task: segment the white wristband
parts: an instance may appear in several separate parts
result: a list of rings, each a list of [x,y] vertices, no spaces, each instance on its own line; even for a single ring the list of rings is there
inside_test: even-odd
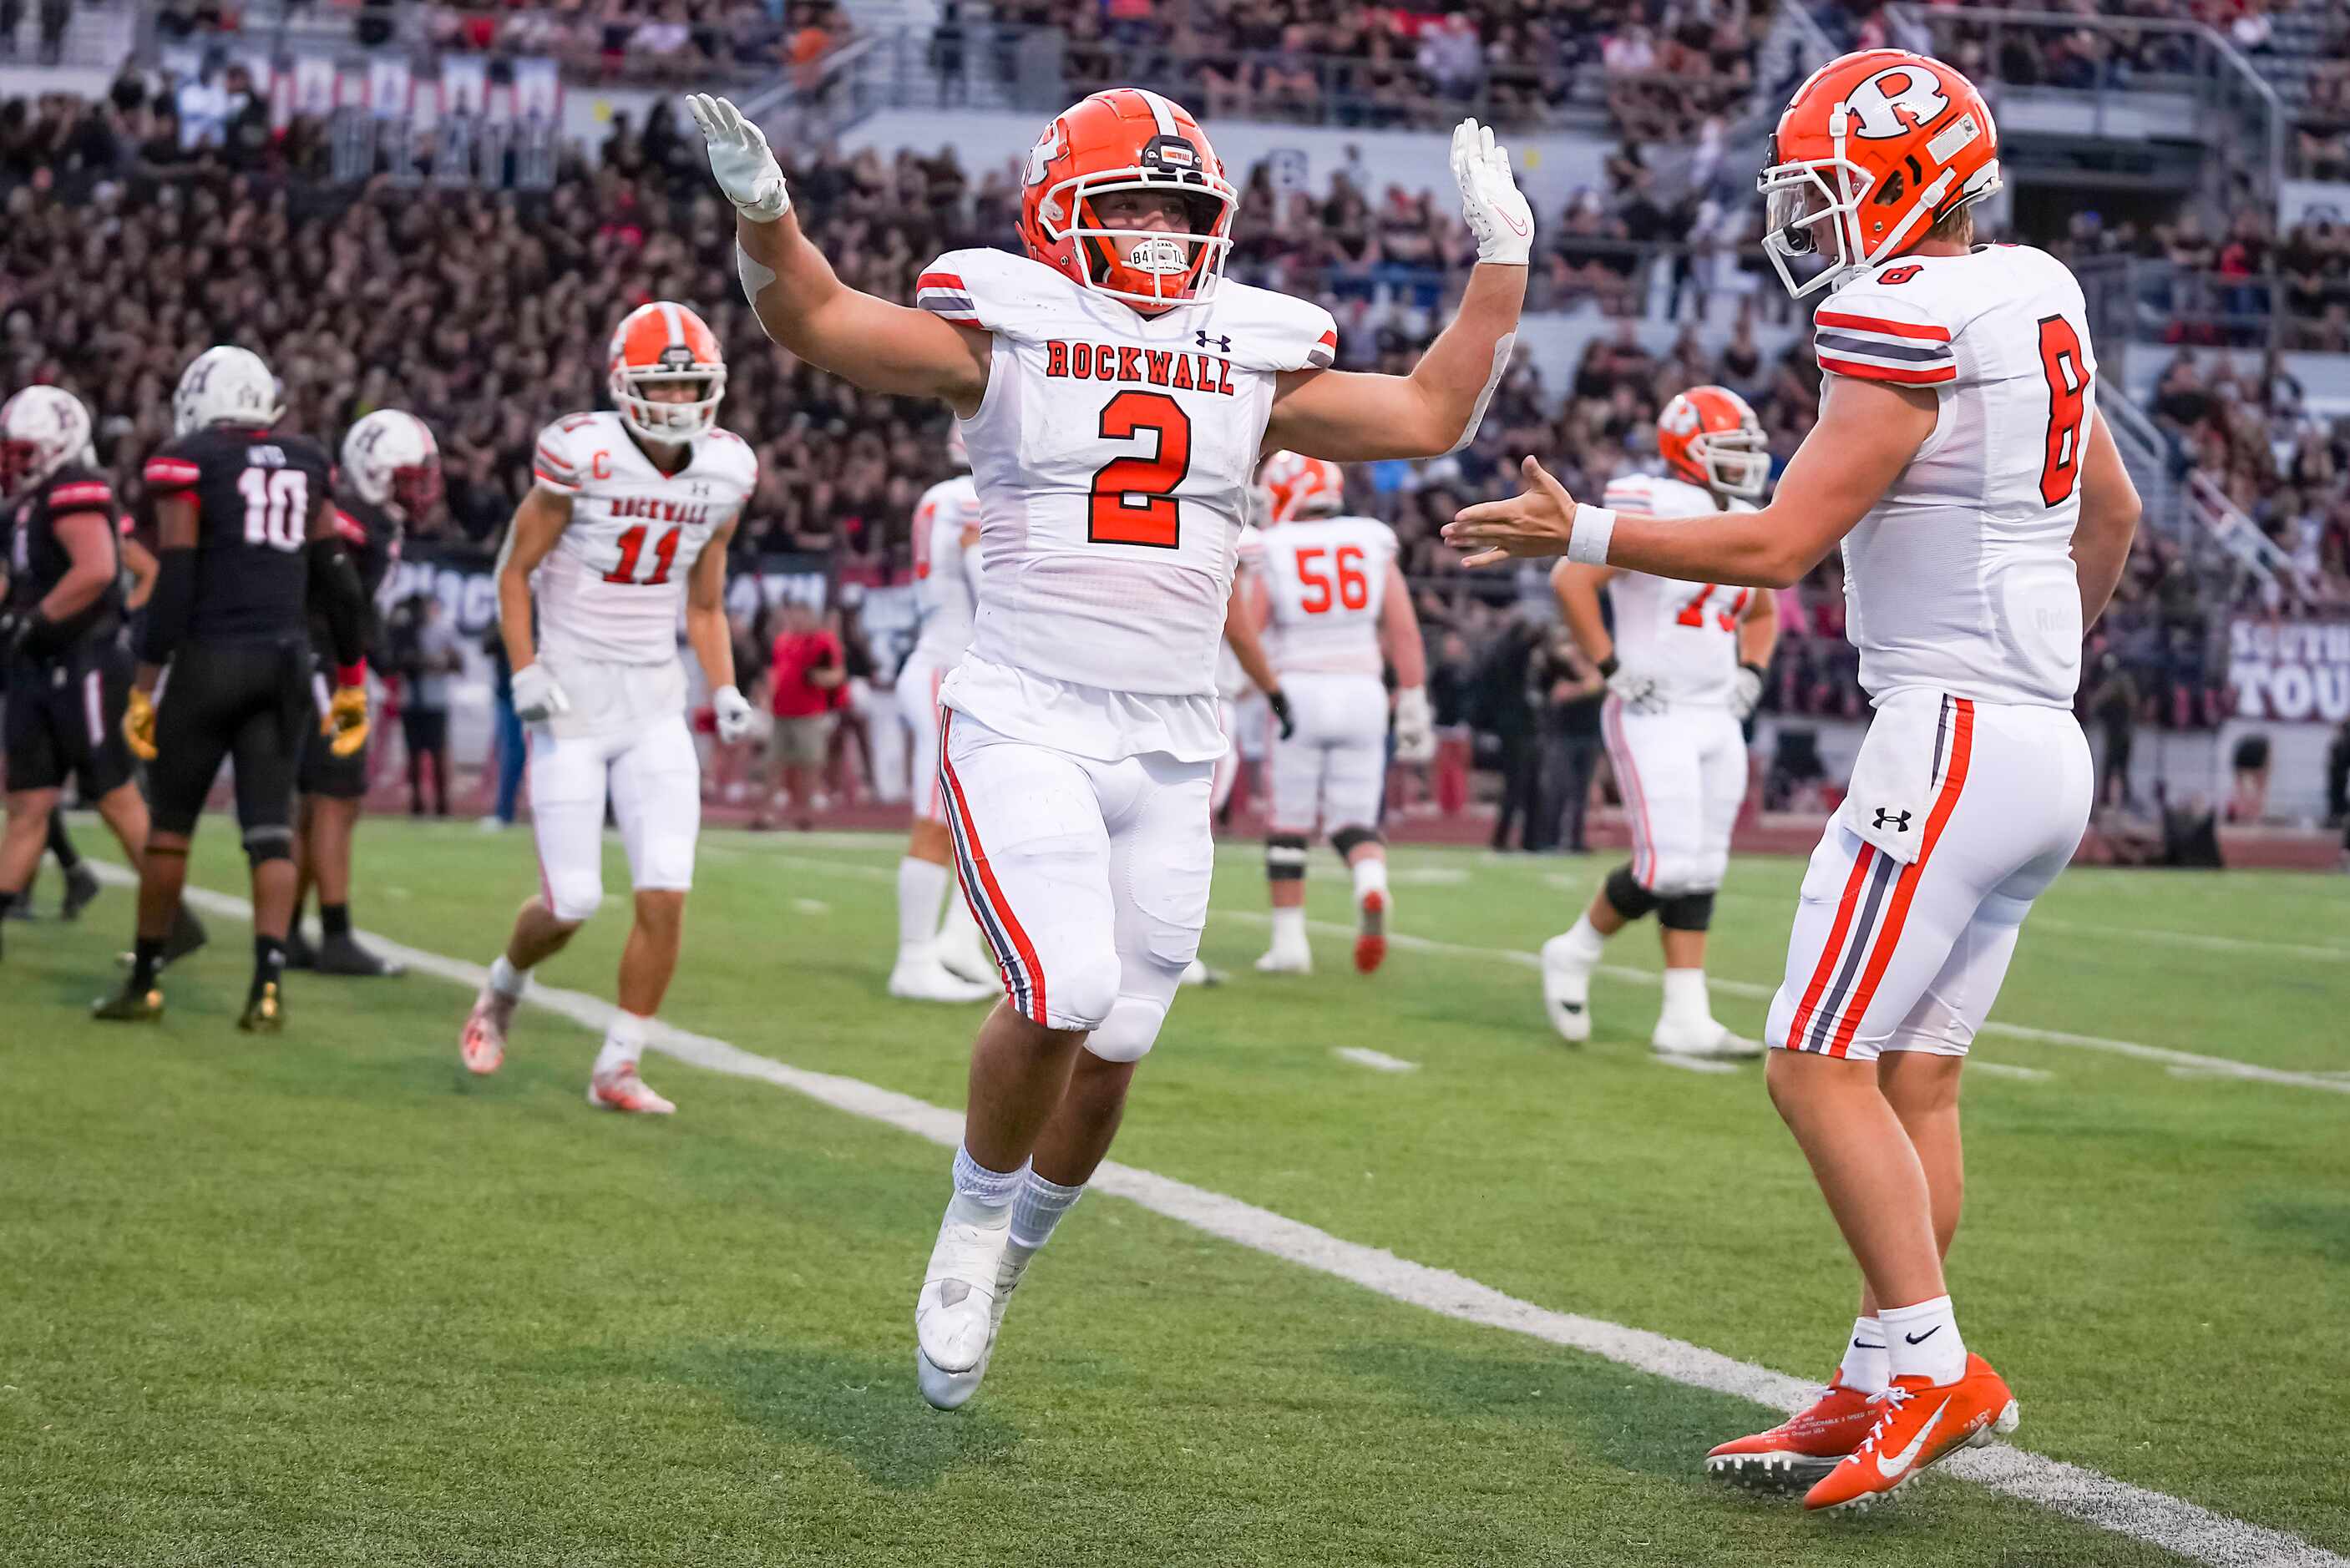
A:
[[[1573,517],[1566,558],[1574,563],[1597,566],[1606,564],[1617,515],[1613,510],[1577,503]]]

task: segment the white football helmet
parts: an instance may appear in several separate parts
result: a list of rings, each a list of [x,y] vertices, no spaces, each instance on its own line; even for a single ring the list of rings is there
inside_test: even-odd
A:
[[[173,396],[174,433],[182,437],[210,426],[224,424],[265,427],[276,422],[284,412],[282,391],[276,378],[257,354],[238,346],[213,346],[196,358],[182,373]]]
[[[35,385],[23,389],[0,406],[0,496],[13,496],[44,480],[67,462],[95,462],[91,419],[79,399],[55,386]]]
[[[340,452],[340,468],[343,478],[360,499],[375,505],[397,504],[411,520],[421,519],[438,501],[442,489],[442,473],[435,438],[421,420],[405,411],[387,409],[375,410],[356,422],[346,434]]]

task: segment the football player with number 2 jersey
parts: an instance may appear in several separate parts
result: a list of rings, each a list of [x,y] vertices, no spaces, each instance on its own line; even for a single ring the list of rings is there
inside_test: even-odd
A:
[[[1875,713],[1844,802],[1810,859],[1767,1029],[1771,1096],[1809,1160],[1864,1280],[1850,1349],[1822,1398],[1781,1427],[1716,1448],[1708,1469],[1746,1486],[1804,1487],[1809,1509],[1865,1510],[1947,1456],[2014,1427],[2019,1411],[2006,1383],[1961,1341],[1941,1263],[1960,1215],[1959,1076],[1967,1050],[2002,982],[2025,915],[2074,854],[2091,805],[2090,753],[2073,713],[2083,633],[2105,608],[2126,562],[2140,504],[2094,399],[2095,367],[2081,289],[2060,261],[2032,247],[1973,244],[1971,204],[1999,187],[1996,130],[1980,92],[1952,67],[1904,51],[1880,48],[1841,57],[1801,84],[1778,122],[1759,186],[1768,202],[1765,252],[1797,296],[1827,289],[1814,322],[1823,387],[1818,421],[1761,510],[1666,520],[1578,504],[1530,458],[1520,497],[1466,508],[1445,531],[1473,564],[1549,555],[1690,581],[1776,588],[1797,581],[1841,541],[1851,638]],[[1814,257],[1826,265],[1800,283],[1791,264]]]
[[[918,1381],[934,1406],[959,1407],[979,1387],[1008,1293],[1108,1149],[1136,1064],[1151,1047],[1203,927],[1212,861],[1208,804],[1218,755],[1217,655],[1252,476],[1269,446],[1345,461],[1436,455],[1467,443],[1509,359],[1534,228],[1502,149],[1471,121],[1456,129],[1452,161],[1480,256],[1454,319],[1405,377],[1337,372],[1333,319],[1318,306],[1222,277],[1238,194],[1191,113],[1155,92],[1121,88],[1094,94],[1054,117],[1028,154],[1020,231],[1025,255],[975,249],[944,254],[920,275],[912,309],[844,286],[802,234],[782,171],[760,130],[723,99],[690,99],[719,184],[738,210],[738,264],[746,295],[768,335],[801,358],[874,391],[942,398],[955,410],[973,459],[984,574],[971,650],[943,687],[942,776],[962,886],[993,948],[1008,991],[977,1039],[953,1191],[916,1303]]]
[[[608,799],[629,864],[635,916],[620,961],[616,1012],[589,1078],[589,1105],[629,1114],[671,1114],[675,1106],[643,1084],[637,1065],[677,963],[701,816],[700,763],[686,718],[686,675],[676,647],[679,619],[710,683],[720,739],[732,742],[749,729],[751,707],[736,688],[724,599],[726,549],[757,476],[750,446],[714,423],[726,374],[718,341],[694,311],[665,300],[638,306],[615,329],[607,363],[613,410],[567,416],[541,432],[534,460],[535,484],[518,507],[501,552],[498,582],[501,631],[512,663],[515,707],[530,737],[529,786],[542,886],[521,908],[506,947],[494,962],[461,1035],[461,1059],[474,1074],[499,1067],[512,1015],[534,967],[563,948],[602,901],[602,833]]]
[[[1545,943],[1542,956],[1546,1013],[1564,1039],[1577,1044],[1589,1037],[1588,985],[1607,937],[1653,910],[1664,949],[1663,1004],[1650,1044],[1662,1054],[1703,1057],[1759,1056],[1762,1047],[1731,1033],[1712,1017],[1703,966],[1706,936],[1749,774],[1743,725],[1758,701],[1776,636],[1775,597],[1770,591],[1732,585],[1684,582],[1607,566],[1561,561],[1551,579],[1568,630],[1608,683],[1601,722],[1632,842],[1631,861],[1610,874],[1574,928]],[[1751,507],[1766,486],[1770,461],[1760,423],[1742,398],[1725,388],[1704,385],[1674,397],[1659,417],[1659,444],[1669,475],[1625,474],[1608,483],[1606,506],[1652,518],[1693,517]],[[1603,590],[1614,608],[1612,635],[1600,609]]]
[[[1433,758],[1435,735],[1425,690],[1425,652],[1391,528],[1376,519],[1344,515],[1344,475],[1336,463],[1281,451],[1267,457],[1263,479],[1274,503],[1250,587],[1250,623],[1262,634],[1294,721],[1269,744],[1271,807],[1265,853],[1273,940],[1255,966],[1261,973],[1311,972],[1305,921],[1305,881],[1311,836],[1319,826],[1351,872],[1359,922],[1354,955],[1357,972],[1373,973],[1383,962],[1392,907],[1379,819],[1385,787],[1390,708],[1383,671],[1394,668],[1397,759],[1422,763]]]

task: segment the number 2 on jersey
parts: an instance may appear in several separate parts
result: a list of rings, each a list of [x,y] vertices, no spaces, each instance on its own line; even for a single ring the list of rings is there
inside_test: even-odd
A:
[[[1172,397],[1165,393],[1125,389],[1112,398],[1101,411],[1098,432],[1105,441],[1132,441],[1147,432],[1156,436],[1156,451],[1151,456],[1119,456],[1106,464],[1094,474],[1089,508],[1088,542],[1126,544],[1172,549],[1180,545],[1180,512],[1173,493],[1189,474],[1191,438],[1191,419]]]
[[[604,580],[611,583],[638,584],[635,575],[648,531],[646,525],[639,524],[625,531],[619,539],[619,560],[616,569],[605,575]],[[655,550],[655,571],[640,586],[660,586],[666,583],[678,548],[681,526],[672,526],[660,538]]]
[[[2040,487],[2046,506],[2059,506],[2073,496],[2077,483],[2082,432],[2089,379],[2084,367],[2082,345],[2074,328],[2062,315],[2050,315],[2039,322],[2039,353],[2050,394],[2050,414],[2045,434],[2045,452]]]

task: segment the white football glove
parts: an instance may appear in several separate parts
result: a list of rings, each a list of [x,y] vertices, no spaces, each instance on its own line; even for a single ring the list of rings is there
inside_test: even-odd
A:
[[[558,683],[542,662],[535,662],[514,672],[512,679],[513,701],[517,717],[524,722],[538,722],[569,711],[572,703]]]
[[[1534,227],[1530,206],[1514,183],[1507,148],[1496,144],[1492,131],[1466,118],[1454,130],[1451,153],[1452,171],[1462,196],[1464,219],[1477,239],[1479,263],[1527,266]]]
[[[731,743],[742,738],[751,728],[753,713],[751,705],[735,686],[731,684],[717,690],[712,695],[712,707],[717,735],[722,742]]]
[[[1731,704],[1733,714],[1742,723],[1752,714],[1760,701],[1763,684],[1762,673],[1751,665],[1742,664],[1735,672]]]
[[[1646,714],[1660,711],[1664,705],[1659,683],[1653,676],[1633,672],[1620,667],[1605,678],[1607,690],[1622,702],[1626,711],[1635,714]]]
[[[685,100],[705,140],[707,152],[714,177],[728,199],[742,213],[756,222],[775,222],[789,210],[790,202],[784,175],[760,127],[745,119],[727,99],[691,93]]]
[[[1395,761],[1414,765],[1433,762],[1436,747],[1431,711],[1424,687],[1409,687],[1398,691],[1395,711]]]

